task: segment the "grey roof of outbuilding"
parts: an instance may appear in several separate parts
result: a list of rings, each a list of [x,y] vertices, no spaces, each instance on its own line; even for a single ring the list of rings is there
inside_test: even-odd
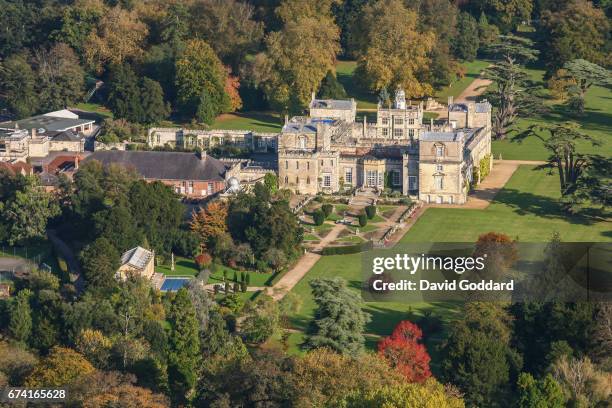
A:
[[[52,134],[48,133],[44,135],[51,136],[51,137],[53,141],[60,141],[75,142],[80,141],[84,138],[83,137],[76,133],[70,130],[66,130],[68,131],[59,132]]]
[[[289,122],[283,126],[282,131],[284,133],[316,133],[317,131],[316,124],[310,123],[295,123]]]
[[[463,137],[463,132],[437,132],[424,132],[422,136],[421,135],[421,140],[426,141],[434,141],[447,142],[458,141],[459,137]]]
[[[354,100],[345,100],[323,99],[314,99],[311,103],[310,108],[329,109],[338,109],[349,110],[353,108]]]
[[[192,180],[223,181],[226,168],[222,162],[208,155],[203,161],[194,153],[170,152],[124,151],[111,150],[95,152],[84,161],[97,160],[106,165],[113,163],[134,169],[146,179],[171,180]]]
[[[44,129],[49,132],[56,131],[60,131],[84,125],[95,123],[95,121],[91,119],[75,119],[43,115],[40,115],[16,121],[17,122],[8,122],[4,124],[4,126],[14,128],[16,124],[22,129]]]

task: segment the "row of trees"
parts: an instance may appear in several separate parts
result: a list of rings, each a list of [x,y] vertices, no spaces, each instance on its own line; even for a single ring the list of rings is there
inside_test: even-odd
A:
[[[334,76],[336,57],[340,54],[358,61],[357,78],[363,88],[370,92],[402,86],[411,98],[431,95],[433,88],[449,84],[461,71],[459,60],[471,60],[494,42],[498,34],[515,33],[520,24],[535,17],[538,48],[551,76],[568,61],[582,58],[604,66],[610,65],[606,52],[609,21],[600,5],[587,0],[548,2],[521,0],[506,2],[482,0],[456,4],[449,0],[427,0],[406,3],[399,0],[320,2],[314,7],[304,0],[287,0],[275,2],[191,1],[175,4],[162,1],[118,3],[90,0],[68,4],[55,0],[40,0],[36,6],[26,2],[2,0],[0,6],[4,11],[0,23],[14,29],[0,34],[0,57],[2,61],[0,96],[3,106],[18,117],[75,104],[84,97],[86,76],[88,92],[94,89],[95,77],[106,83],[99,96],[117,117],[144,123],[158,122],[169,115],[169,105],[177,117],[211,124],[217,114],[238,109],[244,104],[247,109],[262,109],[269,106],[278,111],[297,112],[305,108],[312,92],[319,90],[323,96],[341,97],[343,93]]]

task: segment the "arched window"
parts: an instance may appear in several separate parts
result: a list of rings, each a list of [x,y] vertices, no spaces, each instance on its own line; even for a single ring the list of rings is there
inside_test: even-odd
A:
[[[288,184],[288,176],[285,176],[285,184]]]

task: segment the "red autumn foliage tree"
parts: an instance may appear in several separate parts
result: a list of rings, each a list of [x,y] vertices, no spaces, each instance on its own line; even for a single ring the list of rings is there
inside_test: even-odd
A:
[[[197,255],[194,260],[199,268],[200,269],[210,265],[212,258],[208,253],[204,253]]]
[[[388,363],[405,377],[408,382],[422,382],[431,377],[431,373],[429,365],[430,361],[430,357],[427,352],[425,346],[419,342],[422,337],[422,331],[417,325],[408,321],[402,321],[396,327],[390,336],[381,340],[378,345],[378,352]]]

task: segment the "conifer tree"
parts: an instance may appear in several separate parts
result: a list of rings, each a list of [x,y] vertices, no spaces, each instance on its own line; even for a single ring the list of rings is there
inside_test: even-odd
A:
[[[187,290],[183,287],[177,293],[170,307],[168,319],[171,327],[170,335],[169,339],[170,347],[168,367],[168,377],[171,390],[177,403],[183,403],[187,400],[188,395],[195,385],[197,380],[197,372],[200,360],[200,343],[196,313]]]

